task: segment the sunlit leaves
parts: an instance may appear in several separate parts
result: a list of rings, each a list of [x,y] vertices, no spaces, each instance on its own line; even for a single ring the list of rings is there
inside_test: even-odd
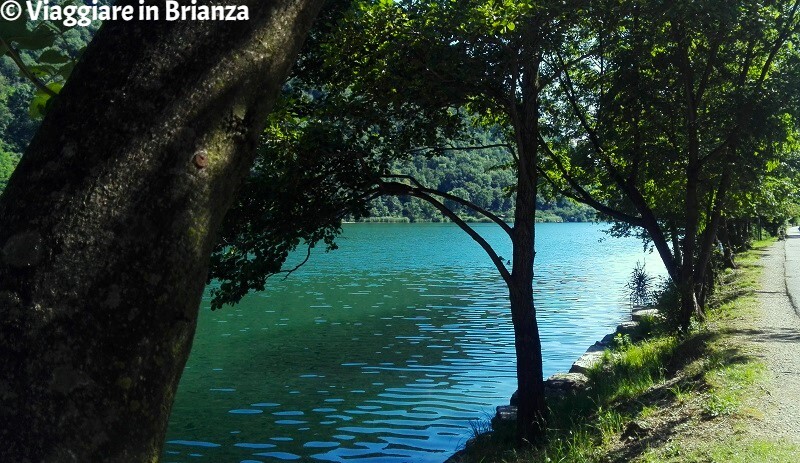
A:
[[[66,52],[64,47],[57,46],[59,40],[63,40],[64,34],[70,28],[57,21],[48,21],[26,22],[23,17],[15,21],[3,21],[0,25],[0,55],[10,56],[20,70],[20,75],[35,84],[37,88],[36,94],[31,102],[29,110],[30,116],[37,119],[42,117],[46,111],[50,98],[58,93],[70,75],[75,65],[77,56],[73,56]],[[36,57],[33,63],[20,53],[21,49],[33,52]]]
[[[534,7],[533,3],[529,1],[499,0],[489,0],[475,8],[476,20],[489,26],[488,31],[498,34],[504,34],[515,31],[519,23],[524,22],[526,17],[531,13]]]

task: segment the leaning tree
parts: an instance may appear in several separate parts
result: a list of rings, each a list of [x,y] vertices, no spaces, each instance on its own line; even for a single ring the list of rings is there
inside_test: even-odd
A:
[[[241,179],[247,174],[255,156],[259,138],[279,89],[323,0],[241,0],[234,3],[249,6],[249,22],[197,21],[109,22],[101,28],[47,114],[0,199],[0,359],[0,436],[2,461],[158,461],[176,386],[190,349],[209,260],[220,224]]]

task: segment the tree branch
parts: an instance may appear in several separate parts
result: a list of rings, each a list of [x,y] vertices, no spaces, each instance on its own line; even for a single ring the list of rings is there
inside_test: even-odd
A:
[[[311,251],[314,245],[310,243],[307,246],[307,254],[304,260],[291,269],[287,270],[281,270],[273,274],[268,275],[267,279],[272,276],[278,274],[286,274],[281,281],[285,281],[292,274],[298,270],[303,266],[309,261],[311,255]]]
[[[622,212],[614,209],[598,201],[584,188],[580,185],[568,171],[557,155],[553,152],[544,139],[540,135],[540,142],[545,151],[556,165],[562,176],[569,184],[576,194],[571,194],[557,185],[555,181],[541,166],[536,166],[540,173],[548,182],[562,194],[573,199],[589,206],[600,212],[618,220],[628,223],[633,226],[644,227],[644,223],[642,219]]]
[[[718,33],[710,48],[710,53],[701,77],[695,97],[695,101],[701,101],[704,95],[708,85],[712,71],[717,61],[718,54],[722,41],[721,34]]]
[[[586,116],[581,109],[576,99],[574,87],[568,69],[565,68],[563,74],[563,78],[559,79],[561,86],[567,97],[575,115],[586,132],[596,152],[601,155],[605,156],[604,151],[600,142],[599,137],[594,129],[589,124]],[[559,61],[563,64],[563,58],[558,54]]]
[[[757,86],[761,84],[766,78],[772,63],[783,45],[792,33],[797,32],[798,28],[800,28],[800,23],[796,23],[793,27],[791,23],[795,20],[797,12],[800,7],[800,0],[796,0],[789,15],[785,18],[785,22],[782,26],[783,28],[773,44],[767,59],[762,67],[760,76],[757,82]]]
[[[9,56],[18,67],[24,76],[34,84],[38,89],[52,97],[58,96],[55,92],[49,88],[31,72],[21,58],[17,51],[0,36],[0,44],[6,48]]]
[[[503,279],[509,285],[511,281],[511,275],[502,260],[486,240],[456,214],[439,201],[420,189],[412,187],[403,183],[395,182],[384,182],[381,186],[384,194],[403,196],[412,196],[424,200],[433,206],[456,224],[476,242],[481,246],[492,261]]]
[[[478,206],[471,202],[459,197],[433,189],[425,187],[413,177],[409,175],[388,175],[383,178],[397,178],[406,179],[413,183],[415,187],[415,189],[427,194],[438,196],[457,203],[470,209],[486,217],[499,226],[511,237],[513,232],[511,227],[499,217],[485,209]]]

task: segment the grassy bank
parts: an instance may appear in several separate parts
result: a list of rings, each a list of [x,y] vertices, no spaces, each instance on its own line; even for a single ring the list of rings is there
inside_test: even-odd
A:
[[[589,372],[589,390],[550,404],[552,412],[546,444],[526,449],[516,449],[513,444],[513,425],[500,423],[493,432],[480,433],[469,443],[460,461],[471,462],[561,462],[565,463],[624,462],[781,462],[800,461],[800,449],[791,445],[752,438],[748,432],[762,412],[749,407],[750,398],[760,394],[765,368],[752,354],[742,340],[729,334],[756,315],[758,302],[755,293],[759,288],[758,249],[771,243],[767,241],[757,243],[754,250],[738,257],[738,269],[725,271],[720,277],[721,282],[713,298],[706,322],[695,326],[690,334],[683,336],[671,335],[659,320],[650,319],[639,326],[645,339],[635,343],[626,338],[618,337],[615,347],[605,353],[603,361]]]

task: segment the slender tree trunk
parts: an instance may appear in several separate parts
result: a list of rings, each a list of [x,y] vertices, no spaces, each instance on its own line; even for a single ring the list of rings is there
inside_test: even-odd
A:
[[[673,249],[673,258],[675,263],[678,268],[682,265],[683,260],[681,252],[681,248],[678,230],[674,222],[670,222],[670,232]],[[679,278],[674,278],[673,281],[677,282]]]
[[[322,0],[245,0],[233,3],[249,5],[250,21],[109,22],[99,31],[26,152],[0,201],[0,334],[0,437],[3,462],[157,462],[174,396],[190,348],[215,234],[239,181],[249,169],[268,112]]]
[[[694,313],[700,314],[696,296],[699,288],[695,279],[696,253],[696,246],[700,215],[698,189],[701,169],[699,154],[700,150],[700,144],[697,115],[697,104],[695,92],[695,79],[689,56],[689,51],[688,37],[680,24],[673,24],[673,30],[678,47],[678,65],[684,85],[685,121],[687,137],[687,151],[688,161],[685,171],[686,179],[684,211],[685,231],[683,242],[683,261],[680,274],[681,312],[680,320],[682,328],[688,329]]]
[[[752,241],[753,235],[750,218],[745,220],[743,229],[742,242],[742,249],[749,249],[751,241]]]
[[[723,265],[727,268],[735,269],[736,267],[734,256],[733,246],[731,242],[729,230],[730,224],[724,217],[718,231],[718,235],[723,251]]]
[[[727,197],[727,190],[729,179],[730,168],[726,168],[721,177],[720,181],[704,232],[703,231],[701,245],[695,271],[694,280],[700,287],[698,300],[700,313],[705,316],[706,301],[712,289],[715,279],[713,273],[712,256],[714,244],[717,240],[717,233],[722,217],[722,210]]]
[[[532,292],[530,284],[523,282],[514,282],[509,289],[510,299],[515,335],[515,348],[517,364],[518,397],[517,434],[520,442],[535,442],[541,437],[545,429],[547,408],[545,403],[541,345]],[[532,250],[529,259],[533,261]]]
[[[688,329],[693,315],[700,312],[696,296],[697,292],[695,277],[696,253],[696,245],[699,217],[698,197],[699,167],[697,160],[697,145],[690,140],[690,159],[686,171],[686,186],[684,212],[685,216],[685,232],[682,244],[682,255],[683,259],[680,271],[680,281],[678,285],[681,296],[681,309],[680,324],[683,329]]]
[[[669,247],[669,243],[655,217],[651,210],[647,207],[646,209],[639,209],[644,219],[644,228],[653,242],[655,247],[667,270],[668,274],[673,281],[678,281],[680,274],[680,263],[675,255]]]
[[[695,278],[696,252],[696,245],[699,216],[697,193],[697,185],[699,181],[699,168],[694,163],[690,162],[687,172],[687,179],[685,213],[686,220],[685,235],[683,241],[683,262],[680,273],[681,313],[680,322],[682,328],[688,329],[693,315],[700,313],[696,296],[698,288]]]
[[[717,276],[713,264],[709,262],[706,266],[707,267],[704,273],[701,287],[698,297],[698,304],[703,310],[703,316],[705,316],[704,308],[707,307],[708,298],[710,297],[713,292]]]
[[[513,256],[513,266],[509,290],[512,318],[514,326],[519,398],[517,428],[519,441],[535,442],[541,437],[545,429],[547,408],[545,403],[541,345],[533,296],[535,219],[538,176],[536,168],[539,136],[538,75],[539,60],[535,60],[526,71],[523,80],[523,103],[518,107],[516,124],[518,151],[517,188],[514,223],[512,236]]]

